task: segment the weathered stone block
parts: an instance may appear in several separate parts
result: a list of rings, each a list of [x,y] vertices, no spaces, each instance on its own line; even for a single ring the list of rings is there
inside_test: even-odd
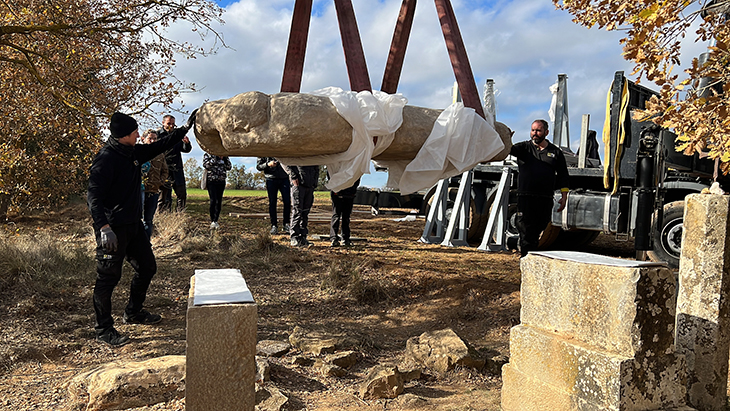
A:
[[[689,404],[701,410],[723,410],[727,400],[726,390],[728,379],[728,354],[730,346],[730,304],[728,292],[730,288],[730,236],[728,236],[730,203],[730,197],[721,195],[695,194],[686,197],[683,234],[679,276],[679,288],[677,306],[677,333],[676,338],[677,352],[685,354],[687,363]]]
[[[684,385],[686,380],[682,358],[670,353],[663,353],[648,357],[632,358],[597,349],[594,347],[560,335],[526,326],[516,326],[510,332],[510,366],[542,384],[546,384],[555,390],[567,393],[573,402],[584,403],[596,409],[635,410],[655,409],[659,406],[665,407],[676,407],[684,404],[686,390]]]
[[[567,338],[572,338],[600,349],[629,357],[639,354],[653,355],[673,350],[676,281],[673,273],[664,265],[642,265],[638,262],[575,252],[546,252],[530,254],[521,259],[522,282],[521,287],[521,324],[559,333]]]
[[[328,97],[299,93],[280,93],[269,95],[251,90],[228,99],[209,102],[200,107],[196,118],[195,133],[198,143],[206,152],[223,156],[272,157],[302,157],[342,153],[347,150],[352,141],[352,127],[338,112]],[[374,159],[382,161],[412,160],[421,148],[431,132],[436,120],[443,110],[409,106],[404,106],[403,111],[403,122],[394,135],[394,140],[387,149]],[[495,128],[505,146],[504,150],[491,160],[503,160],[510,151],[512,131],[505,124],[497,123]]]
[[[191,279],[190,295],[187,313],[187,342],[186,411],[209,410],[223,411],[228,410],[254,411],[255,399],[256,362],[255,360],[257,312],[255,303],[222,303],[207,305],[195,305],[196,280],[194,275]],[[235,284],[219,291],[220,300],[224,301],[231,288],[235,288]]]

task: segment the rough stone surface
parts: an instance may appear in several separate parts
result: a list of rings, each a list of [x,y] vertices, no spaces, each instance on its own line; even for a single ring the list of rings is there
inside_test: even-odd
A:
[[[146,406],[181,398],[185,396],[185,356],[165,356],[139,362],[113,362],[82,373],[69,380],[65,385],[71,399],[70,410],[121,410],[130,408]]]
[[[358,352],[352,351],[345,351],[325,356],[325,360],[328,362],[343,368],[350,368],[358,362],[360,356]]]
[[[280,357],[284,355],[291,349],[291,345],[287,342],[283,341],[269,340],[262,340],[257,343],[256,348],[256,354],[268,357]]]
[[[288,398],[279,390],[273,386],[260,386],[256,392],[256,400],[255,411],[281,411],[288,403]]]
[[[610,352],[630,357],[640,353],[661,353],[673,348],[674,340],[675,293],[676,287],[675,277],[671,270],[663,266],[641,267],[626,267],[588,264],[530,254],[520,261],[522,274],[521,291],[521,324],[555,332]]]
[[[379,365],[372,368],[368,374],[365,381],[361,386],[360,391],[361,398],[368,400],[372,399],[391,398],[395,398],[403,392],[404,388],[404,380],[397,367],[392,367]]]
[[[318,332],[305,330],[303,327],[296,326],[289,337],[289,341],[291,345],[304,353],[314,354],[312,355],[333,354],[336,350],[346,348],[352,346],[355,342],[346,336],[328,335]]]
[[[434,370],[439,374],[443,374],[457,366],[474,368],[479,370],[484,366],[485,360],[481,358],[478,352],[469,345],[466,341],[461,338],[451,329],[425,332],[417,337],[412,337],[408,339],[406,344],[405,363],[411,363],[420,364]]]
[[[730,197],[721,195],[695,195],[686,196],[682,246],[679,275],[679,288],[677,306],[677,351],[685,355],[688,369],[688,386],[689,404],[701,410],[723,410],[727,400],[726,390],[728,379],[728,354],[730,347],[730,304],[728,292],[730,288],[730,237],[728,233],[728,212],[730,208]]]
[[[270,381],[270,364],[268,360],[264,359],[256,358],[256,365],[257,369],[256,374],[256,383],[264,383]]]
[[[296,93],[281,93],[270,95],[253,91],[240,94],[229,99],[209,102],[200,107],[196,118],[195,133],[198,143],[206,152],[223,156],[272,157],[301,157],[340,153],[346,151],[352,140],[352,127],[337,112],[334,106],[327,97]],[[375,160],[409,160],[413,159],[429,135],[435,121],[442,110],[405,106],[403,112],[403,123],[396,133],[392,144]],[[511,132],[508,127],[500,123],[496,128],[507,148],[497,160],[503,159],[511,146]]]
[[[626,261],[607,261],[610,265],[601,265],[550,257],[550,253],[529,255],[521,260],[522,279],[521,288],[522,324],[513,328],[510,335],[510,360],[502,369],[502,407],[503,411],[560,410],[659,410],[680,409],[685,406],[686,378],[684,356],[675,353],[673,344],[675,275],[664,266],[618,266]],[[596,261],[589,255],[574,255],[584,261]]]
[[[186,411],[211,410],[224,411],[228,410],[245,411],[254,411],[255,401],[256,359],[255,361],[257,316],[256,305],[252,303],[240,304],[223,304],[194,306],[195,275],[191,279],[190,295],[187,313],[187,348]]]

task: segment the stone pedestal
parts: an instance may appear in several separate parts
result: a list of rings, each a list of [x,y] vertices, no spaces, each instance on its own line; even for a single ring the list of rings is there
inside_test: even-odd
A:
[[[187,314],[186,387],[186,411],[253,411],[255,407],[255,395],[256,361],[255,363],[257,313],[256,306],[246,286],[245,281],[238,270],[196,270],[196,274],[192,277]]]
[[[673,273],[665,265],[649,264],[573,252],[530,253],[521,260],[521,324],[512,329],[510,337],[510,362],[503,367],[502,405],[503,411],[560,410],[666,410],[685,406],[685,365],[683,357],[674,353],[674,315],[676,283]]]
[[[728,377],[728,354],[730,346],[730,303],[728,293],[730,285],[730,261],[729,257],[730,238],[728,234],[728,214],[730,207],[730,197],[710,194],[694,194],[686,197],[682,246],[679,275],[679,288],[677,306],[677,334],[676,339],[677,351],[686,356],[688,372],[688,403],[700,411],[725,410]]]

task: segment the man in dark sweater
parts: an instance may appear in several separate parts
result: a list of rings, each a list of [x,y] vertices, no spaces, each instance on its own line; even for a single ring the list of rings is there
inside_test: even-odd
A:
[[[531,128],[531,140],[518,143],[512,146],[510,154],[517,158],[519,175],[518,180],[517,223],[520,239],[519,243],[521,256],[525,256],[529,252],[537,249],[540,235],[550,222],[553,205],[553,195],[555,190],[560,189],[562,194],[557,211],[562,211],[566,204],[569,182],[566,160],[560,148],[549,142],[546,138],[549,132],[547,121],[539,119],[533,122]]]
[[[268,157],[258,157],[256,169],[264,173],[266,186],[268,197],[269,215],[272,226],[270,232],[273,235],[278,233],[277,212],[277,197],[279,192],[281,193],[283,206],[283,231],[288,234],[290,230],[291,206],[291,190],[289,177],[276,158]]]
[[[96,318],[95,332],[98,340],[114,346],[121,346],[128,342],[128,337],[122,335],[115,329],[112,314],[112,293],[121,278],[124,260],[128,260],[135,272],[131,282],[129,301],[124,311],[123,320],[129,324],[154,324],[161,321],[161,316],[144,310],[143,306],[150,283],[157,270],[154,254],[142,221],[141,186],[141,166],[181,141],[194,124],[196,111],[194,111],[184,126],[170,131],[166,136],[150,144],[135,144],[139,136],[137,122],[131,117],[122,113],[114,113],[110,122],[111,136],[93,160],[90,170],[87,198],[88,206],[92,217],[96,240],[97,275],[93,296],[93,302]]]

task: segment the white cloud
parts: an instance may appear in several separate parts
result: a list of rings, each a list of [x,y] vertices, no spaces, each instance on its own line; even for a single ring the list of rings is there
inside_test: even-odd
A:
[[[568,75],[569,106],[572,142],[577,143],[582,114],[591,114],[591,128],[600,132],[603,122],[606,95],[615,71],[622,70],[628,75],[634,66],[621,57],[620,33],[586,29],[573,23],[569,14],[556,10],[548,0],[453,0],[452,2],[480,93],[487,78],[493,78],[500,93],[497,99],[497,119],[515,130],[514,141],[526,140],[531,121],[536,118],[547,118],[551,99],[550,87],[562,72]],[[232,97],[238,93],[255,90],[276,94],[280,87],[294,2],[289,0],[241,0],[227,6],[224,16],[226,24],[219,29],[231,49],[223,49],[211,57],[179,61],[176,71],[178,77],[204,88],[200,93],[185,96],[186,108],[197,107],[205,101]],[[409,99],[409,104],[444,109],[451,101],[451,90],[454,77],[434,3],[419,1],[398,90]],[[303,93],[326,86],[337,86],[348,89],[349,85],[334,4],[331,0],[317,0],[314,4],[314,15],[311,20],[302,84]],[[379,89],[401,0],[352,0],[373,88]],[[377,178],[365,176],[363,185],[378,186],[385,181],[384,173],[376,173]],[[196,39],[185,27],[174,27],[172,33],[175,37]],[[694,54],[704,50],[704,45],[691,45],[687,48]],[[250,167],[256,159],[233,159]],[[196,146],[189,156],[202,157],[202,151]]]

